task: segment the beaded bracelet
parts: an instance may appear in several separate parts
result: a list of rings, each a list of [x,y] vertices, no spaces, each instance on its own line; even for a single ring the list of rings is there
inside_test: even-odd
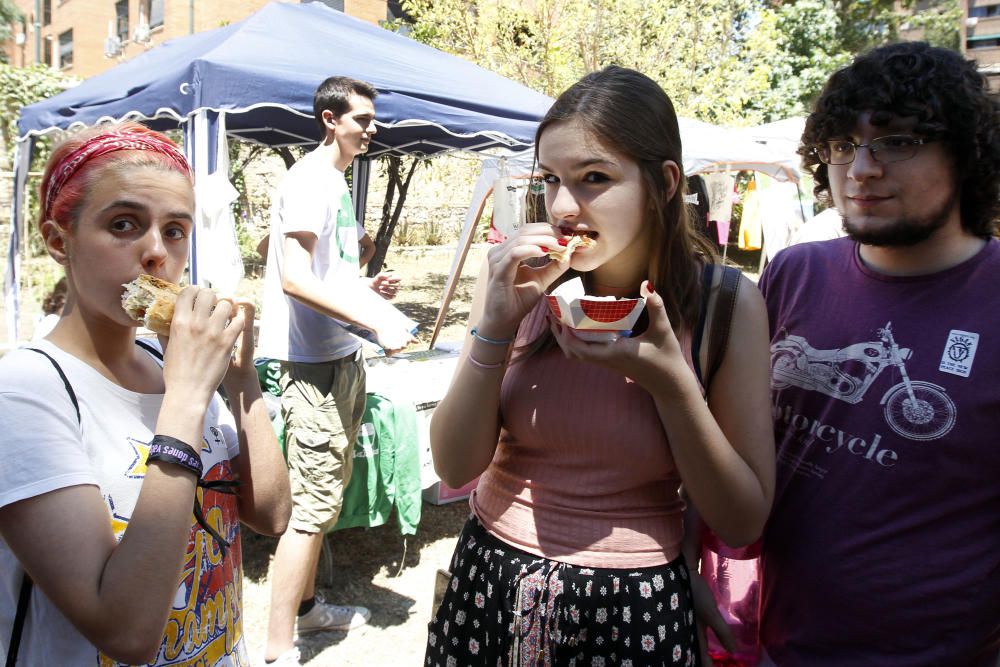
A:
[[[501,362],[489,364],[481,362],[476,360],[471,354],[467,355],[467,359],[470,363],[476,367],[483,369],[497,369],[502,368],[505,364],[505,362]]]
[[[495,339],[484,336],[479,333],[477,328],[473,327],[470,332],[472,336],[486,343],[494,345],[508,345],[512,343],[514,339]]]
[[[203,465],[200,457],[193,447],[178,439],[163,435],[154,435],[150,445],[147,462],[158,461],[178,465],[194,473],[200,480],[203,470]]]

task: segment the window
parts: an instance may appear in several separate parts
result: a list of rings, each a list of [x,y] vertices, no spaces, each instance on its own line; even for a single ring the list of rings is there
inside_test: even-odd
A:
[[[51,35],[47,35],[44,39],[42,50],[43,59],[46,66],[51,68],[53,65],[53,54],[54,46]]]
[[[1000,35],[996,34],[990,35],[981,35],[969,36],[966,41],[966,48],[972,50],[986,48],[995,48],[1000,45]]]
[[[52,20],[52,4],[51,0],[43,0],[42,7],[42,25],[46,26],[50,24]]]
[[[128,0],[118,0],[115,5],[116,19],[116,34],[119,40],[123,43],[129,39],[129,11]]]
[[[316,0],[326,5],[332,9],[343,12],[345,4],[344,0]]]
[[[73,31],[70,29],[60,34],[58,39],[59,57],[59,66],[62,70],[73,66]]]
[[[164,0],[145,0],[144,4],[145,18],[150,28],[156,28],[164,25]]]
[[[986,6],[970,7],[968,14],[970,18],[986,18],[1000,16],[1000,5],[990,5]]]

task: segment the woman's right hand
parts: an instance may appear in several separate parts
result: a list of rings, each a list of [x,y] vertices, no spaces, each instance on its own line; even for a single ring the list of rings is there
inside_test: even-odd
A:
[[[488,255],[488,272],[486,305],[479,328],[485,332],[500,337],[512,336],[520,322],[535,305],[548,287],[570,267],[569,262],[551,261],[540,267],[527,266],[524,262],[529,259],[545,257],[549,249],[558,247],[560,237],[551,225],[544,223],[532,223],[524,226],[502,243],[490,249]]]
[[[168,392],[175,392],[205,406],[218,387],[229,368],[236,342],[245,326],[245,311],[226,299],[220,300],[211,289],[189,286],[178,295],[170,330],[169,344],[164,351],[164,382]]]

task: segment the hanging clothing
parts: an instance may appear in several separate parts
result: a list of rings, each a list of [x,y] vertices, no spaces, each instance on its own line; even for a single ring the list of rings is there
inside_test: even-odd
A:
[[[733,201],[733,192],[735,180],[731,174],[724,172],[703,174],[708,193],[709,201],[709,220],[716,223],[718,235],[718,242],[722,245],[728,244],[729,231],[731,222]]]
[[[524,203],[528,190],[528,181],[524,179],[517,179],[506,176],[501,176],[494,181],[492,227],[506,238],[514,233],[524,223]]]
[[[765,252],[769,261],[773,259],[777,252],[792,244],[795,235],[803,225],[803,207],[800,202],[798,185],[793,182],[780,182],[762,174],[757,174],[757,190],[759,194],[760,208]]]
[[[754,177],[749,182],[743,198],[743,205],[740,224],[738,246],[742,250],[759,250],[762,246],[762,231],[761,200]]]
[[[421,485],[416,410],[411,402],[394,402],[378,394],[369,393],[362,423],[353,451],[353,471],[350,482],[344,492],[343,505],[339,519],[333,530],[352,527],[374,527],[386,524],[395,506],[400,531],[404,535],[415,534],[421,515]]]

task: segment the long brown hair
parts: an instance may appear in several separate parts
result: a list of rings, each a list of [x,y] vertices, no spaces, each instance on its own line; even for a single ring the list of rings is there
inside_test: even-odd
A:
[[[700,276],[702,266],[716,260],[716,251],[693,227],[689,209],[684,200],[686,180],[683,176],[682,147],[677,117],[670,98],[655,81],[637,71],[616,66],[611,66],[587,75],[560,95],[538,126],[535,138],[536,160],[539,140],[550,125],[572,119],[580,123],[604,144],[638,163],[646,195],[646,223],[652,225],[652,248],[647,275],[663,299],[668,316],[676,329],[692,330],[697,324],[701,302]],[[675,161],[681,172],[680,184],[669,199],[662,168],[664,160]]]

